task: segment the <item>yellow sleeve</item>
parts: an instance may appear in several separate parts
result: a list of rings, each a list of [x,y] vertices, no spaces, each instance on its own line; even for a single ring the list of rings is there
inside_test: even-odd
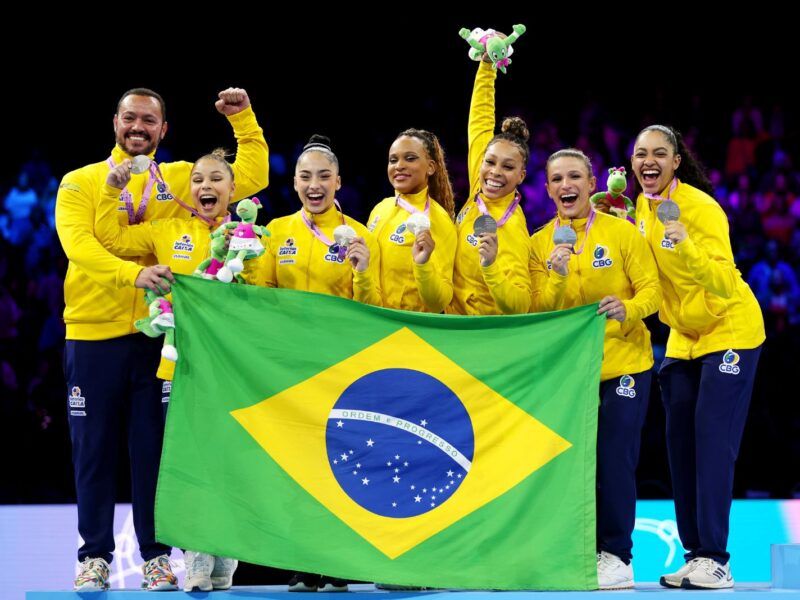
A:
[[[232,165],[236,187],[236,200],[250,196],[268,186],[269,163],[268,154],[268,147],[263,132],[256,119],[251,106],[242,111],[229,117],[237,142],[236,160]]]
[[[726,299],[731,298],[735,293],[738,275],[733,258],[730,242],[728,220],[718,206],[698,207],[697,219],[704,224],[704,235],[698,235],[696,243],[690,236],[675,246],[677,253],[682,257],[691,277],[707,291]]]
[[[94,228],[97,239],[114,254],[120,256],[139,256],[151,254],[155,254],[155,238],[151,222],[146,222],[132,226],[120,225],[118,217],[118,213],[120,190],[104,183],[95,216]]]
[[[55,213],[57,234],[68,259],[96,282],[107,287],[118,288],[133,285],[143,266],[116,257],[107,250],[94,235],[95,205],[93,196],[96,192],[95,187],[90,180],[79,172],[73,172],[64,177],[57,193]]]
[[[488,267],[482,267],[483,277],[496,304],[503,314],[520,314],[528,312],[531,301],[531,291],[530,276],[528,270],[528,265],[520,261],[516,261],[509,269],[502,269],[496,261]]]
[[[624,270],[634,290],[633,298],[623,301],[626,311],[626,320],[631,321],[642,319],[658,310],[662,299],[662,293],[658,275],[658,269],[650,246],[635,228],[627,227],[625,244],[626,250],[623,259]]]
[[[468,123],[468,162],[470,189],[470,194],[479,184],[480,168],[486,148],[494,134],[495,122],[495,82],[497,75],[496,71],[491,68],[491,64],[481,61],[478,68],[473,88]]]
[[[531,283],[531,299],[530,312],[543,312],[561,309],[568,282],[568,275],[564,276],[547,268],[547,259],[544,255],[544,250],[538,242],[539,235],[535,234],[531,239],[531,248],[529,264],[529,268]]]
[[[374,236],[368,234],[364,236],[369,250],[369,265],[365,272],[360,272],[353,270],[353,294],[356,301],[376,306],[383,306],[383,301],[380,286],[380,248]]]
[[[412,260],[414,275],[420,296],[424,305],[433,312],[440,313],[450,304],[453,296],[453,285],[452,280],[457,242],[455,226],[443,210],[436,215],[437,223],[431,228],[438,233],[434,239],[436,245],[429,261],[421,266]]]
[[[502,252],[498,249],[498,254],[494,263],[488,267],[482,267],[483,278],[496,304],[503,314],[520,314],[528,312],[531,302],[531,279],[529,270],[530,252],[530,240],[527,234],[527,230],[524,226],[513,230],[509,229],[508,234],[499,243],[507,246]]]

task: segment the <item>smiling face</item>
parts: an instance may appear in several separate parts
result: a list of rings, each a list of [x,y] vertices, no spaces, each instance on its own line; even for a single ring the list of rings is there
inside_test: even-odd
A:
[[[197,161],[193,167],[191,177],[191,193],[197,211],[203,216],[210,219],[215,219],[224,214],[227,210],[235,189],[235,185],[229,166],[218,159],[211,157],[204,157]]]
[[[302,155],[297,163],[294,179],[294,188],[307,212],[314,214],[319,214],[325,212],[333,205],[336,191],[341,188],[341,181],[337,167],[323,152],[309,151]]]
[[[390,147],[387,171],[388,177],[391,184],[398,193],[407,194],[413,194],[422,191],[428,184],[428,178],[434,174],[436,167],[435,163],[428,154],[422,141],[416,137],[406,136],[399,136]]]
[[[670,184],[681,161],[681,157],[673,146],[664,132],[652,129],[643,131],[637,139],[631,161],[633,170],[644,192],[650,194],[658,194]]]
[[[501,139],[492,144],[487,148],[480,169],[481,192],[488,199],[498,199],[513,192],[526,176],[525,161],[520,149],[514,144],[506,140]]]
[[[152,154],[167,131],[167,124],[163,119],[161,107],[157,99],[151,96],[135,95],[128,95],[119,104],[118,111],[113,120],[116,142],[125,152],[132,156]]]
[[[592,176],[586,162],[579,157],[566,155],[551,159],[547,164],[547,180],[546,185],[547,193],[555,203],[561,219],[575,219],[588,217],[590,210],[589,196],[596,188],[596,178]]]

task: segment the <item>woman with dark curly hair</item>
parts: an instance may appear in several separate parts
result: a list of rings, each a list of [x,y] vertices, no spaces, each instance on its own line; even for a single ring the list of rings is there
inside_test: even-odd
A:
[[[753,294],[734,264],[726,215],[712,195],[712,187],[699,164],[676,131],[663,125],[651,125],[638,133],[631,164],[640,188],[636,211],[639,229],[654,251],[663,295],[659,318],[670,327],[665,359],[660,368],[660,384],[666,415],[667,449],[673,484],[678,530],[686,552],[686,564],[675,572],[659,579],[664,587],[705,588],[729,588],[733,586],[727,544],[735,462],[741,442],[760,352],[765,336],[762,313]]]

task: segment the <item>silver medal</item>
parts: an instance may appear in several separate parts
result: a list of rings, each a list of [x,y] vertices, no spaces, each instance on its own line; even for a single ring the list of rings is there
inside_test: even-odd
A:
[[[407,229],[412,235],[416,236],[425,231],[430,230],[431,223],[429,217],[423,213],[419,212],[410,215],[405,223]]]
[[[487,214],[486,215],[482,215],[476,218],[473,225],[473,232],[476,237],[486,233],[496,233],[498,228],[496,219]]]
[[[149,170],[150,165],[151,161],[149,157],[145,155],[138,155],[132,158],[131,173],[134,174],[140,174],[144,173]]]
[[[657,209],[657,217],[661,223],[665,224],[672,221],[679,221],[681,212],[679,206],[673,201],[668,199],[662,202]]]
[[[577,234],[571,226],[566,225],[555,228],[553,236],[553,241],[555,245],[566,244],[573,246],[577,241]]]
[[[343,224],[336,227],[333,232],[333,236],[335,241],[339,246],[348,247],[357,236],[355,229],[348,225]]]

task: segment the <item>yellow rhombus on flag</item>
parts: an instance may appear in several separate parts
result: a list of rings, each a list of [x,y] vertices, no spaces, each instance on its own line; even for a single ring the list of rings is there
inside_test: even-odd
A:
[[[300,485],[329,510],[388,557],[394,559],[504,493],[539,468],[570,447],[570,443],[457,365],[406,327],[304,381],[247,408],[236,410],[231,413],[275,461]],[[357,421],[367,422],[376,427],[405,431],[412,440],[436,448],[464,471],[463,481],[451,495],[444,488],[439,497],[443,502],[430,501],[427,487],[424,503],[429,510],[415,516],[400,518],[374,513],[351,498],[340,485],[332,469],[341,465],[359,471],[350,457],[330,456],[326,445],[326,432],[333,423],[335,431]],[[337,402],[351,384],[373,373],[393,369],[403,369],[428,375],[448,387],[466,409],[474,436],[474,457],[470,460],[439,434],[436,423],[412,423],[398,417],[390,405],[384,411],[337,408]],[[371,483],[359,477],[364,488]],[[405,486],[401,477],[397,487]]]

